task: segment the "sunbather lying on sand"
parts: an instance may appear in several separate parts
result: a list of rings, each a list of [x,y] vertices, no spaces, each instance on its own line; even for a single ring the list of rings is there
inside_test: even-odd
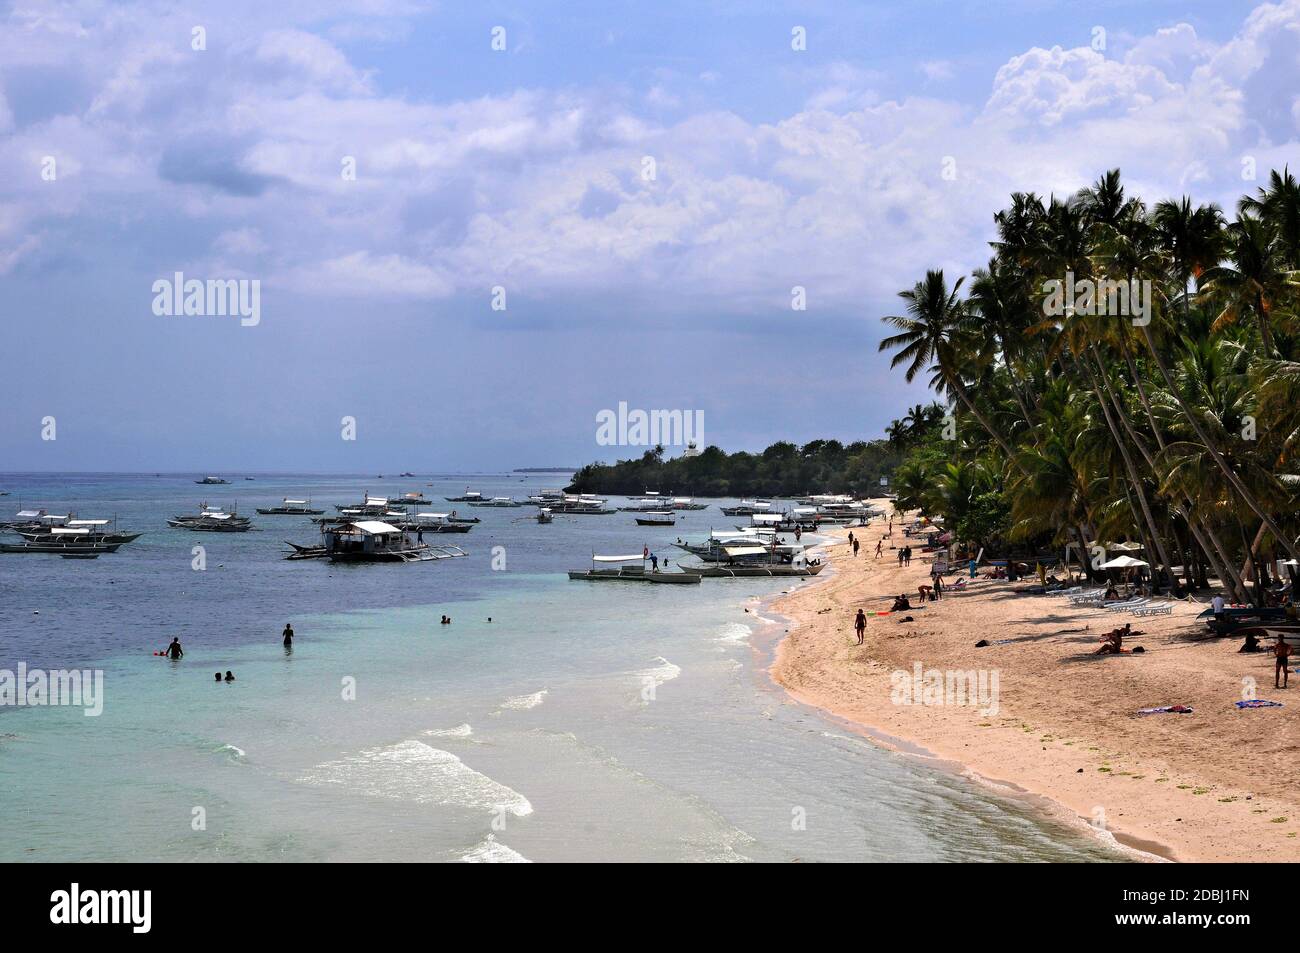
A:
[[[1093,653],[1098,655],[1111,654],[1121,654],[1123,638],[1131,633],[1131,626],[1127,624],[1101,636],[1102,645]]]

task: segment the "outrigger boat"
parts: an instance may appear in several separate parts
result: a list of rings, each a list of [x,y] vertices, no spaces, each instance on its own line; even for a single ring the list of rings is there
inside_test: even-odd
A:
[[[510,508],[516,508],[525,505],[509,497],[494,497],[488,500],[470,501],[469,505],[477,507]]]
[[[607,500],[589,496],[572,497],[567,497],[549,506],[553,513],[573,515],[608,515],[618,512],[614,509],[606,506]]]
[[[676,584],[699,584],[701,576],[684,572],[672,573],[645,569],[647,559],[644,555],[616,556],[602,556],[592,554],[593,567],[589,570],[568,572],[569,580],[603,581],[608,580]],[[611,568],[597,568],[596,563],[608,564]],[[636,562],[641,565],[625,565]]]
[[[536,515],[536,521],[540,524],[548,524],[553,522],[553,516],[551,510],[546,507],[542,507]]]
[[[473,529],[472,525],[456,522],[452,522],[450,513],[419,512],[413,517],[405,516],[391,523],[406,532],[449,533],[466,533]]]
[[[390,503],[387,497],[372,497],[365,491],[362,504],[339,504],[335,506],[336,511],[343,515],[354,516],[381,516],[388,512]]]
[[[200,532],[245,532],[251,529],[251,522],[248,518],[238,516],[236,512],[227,513],[219,508],[209,508],[206,503],[201,506],[200,514],[177,516],[167,521],[169,526]]]
[[[482,494],[477,492],[470,491],[467,487],[464,495],[456,497],[444,497],[445,501],[452,502],[477,503],[483,500]]]
[[[216,476],[207,476],[202,479],[194,481],[196,484],[203,485],[224,485],[229,484],[230,481]]]
[[[434,546],[413,540],[399,528],[387,523],[371,520],[362,520],[338,526],[329,526],[322,529],[323,542],[316,546],[301,546],[289,542],[294,551],[285,558],[293,559],[326,558],[335,562],[359,563],[364,562],[423,562],[469,555],[457,546],[443,545]]]
[[[324,513],[324,509],[312,509],[310,499],[303,500],[284,498],[281,505],[264,508],[257,508],[256,512],[261,515],[320,515]]]
[[[15,554],[27,553],[46,554],[54,554],[87,558],[101,554],[115,552],[122,543],[100,543],[87,541],[88,530],[70,530],[58,528],[51,530],[51,540],[38,542],[30,541],[16,544],[10,543],[0,544],[0,553]]]
[[[710,504],[697,502],[689,497],[676,497],[672,499],[671,509],[675,510],[690,511],[694,511],[707,509]]]
[[[675,517],[671,511],[644,511],[635,518],[637,525],[648,526],[671,526],[675,525]]]
[[[708,566],[683,566],[681,571],[711,578],[783,577],[805,577],[817,575],[827,565],[819,558],[809,559],[801,553],[788,563],[772,561],[764,563],[749,563],[742,561],[748,557],[759,557],[770,554],[766,547],[728,547],[724,550],[729,558],[727,562]]]
[[[107,519],[69,519],[60,526],[18,530],[19,534],[30,543],[47,543],[75,538],[89,544],[112,544],[121,545],[132,542],[143,534],[133,533],[108,532],[106,528],[113,522]]]
[[[727,507],[721,507],[722,513],[729,516],[751,516],[755,514],[770,512],[772,504],[768,501],[758,500],[745,500],[739,505]]]

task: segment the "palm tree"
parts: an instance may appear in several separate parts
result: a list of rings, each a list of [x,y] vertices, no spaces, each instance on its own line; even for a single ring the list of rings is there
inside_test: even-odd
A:
[[[1258,327],[1265,356],[1275,354],[1272,326],[1278,306],[1286,300],[1291,290],[1288,284],[1289,275],[1278,244],[1274,242],[1272,230],[1264,220],[1251,214],[1244,214],[1227,227],[1226,234],[1228,263],[1210,269],[1204,276],[1203,293],[1211,300],[1223,303],[1213,330],[1217,331],[1240,320],[1244,315],[1253,315]]]
[[[1300,184],[1289,172],[1289,167],[1285,167],[1281,174],[1274,169],[1270,175],[1268,188],[1260,187],[1255,197],[1246,196],[1241,199],[1238,206],[1240,214],[1258,216],[1272,231],[1280,246],[1278,250],[1285,265],[1292,269],[1300,269]]]
[[[962,381],[959,371],[961,353],[969,343],[967,331],[968,311],[958,295],[965,278],[959,279],[949,292],[942,270],[932,270],[912,288],[898,293],[907,304],[906,314],[886,316],[883,320],[901,332],[881,340],[878,350],[882,352],[895,348],[899,349],[891,361],[891,368],[906,364],[905,378],[910,384],[923,369],[938,369],[934,383],[942,382],[956,395],[989,435],[999,444],[1008,459],[1014,456],[1010,446],[975,405]]]

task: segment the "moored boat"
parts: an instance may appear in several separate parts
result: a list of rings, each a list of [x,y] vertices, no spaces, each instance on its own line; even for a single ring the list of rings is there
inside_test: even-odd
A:
[[[648,526],[674,526],[676,521],[672,512],[668,511],[644,511],[635,517],[635,521],[637,525]]]
[[[645,555],[613,556],[592,555],[593,565],[591,569],[578,571],[568,571],[569,580],[606,581],[628,581],[667,584],[691,584],[700,582],[701,576],[684,572],[667,572],[660,570],[647,570],[645,566],[646,559]]]
[[[282,505],[255,509],[259,515],[320,515],[324,513],[323,509],[312,508],[310,499],[297,499],[283,498]]]

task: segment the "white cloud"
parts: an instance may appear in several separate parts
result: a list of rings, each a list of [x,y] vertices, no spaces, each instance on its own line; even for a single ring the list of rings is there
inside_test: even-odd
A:
[[[210,260],[306,295],[369,295],[420,299],[483,294],[497,282],[524,294],[632,295],[714,311],[781,309],[793,284],[806,285],[813,305],[865,310],[934,265],[965,269],[983,264],[993,214],[1014,190],[1068,193],[1118,164],[1134,190],[1153,200],[1185,188],[1229,206],[1240,191],[1240,156],[1254,153],[1262,166],[1293,153],[1300,114],[1300,0],[1257,9],[1232,39],[1216,45],[1181,23],[1135,39],[1121,59],[1086,49],[1027,49],[998,70],[986,105],[975,109],[933,96],[880,100],[878,74],[858,65],[837,62],[805,76],[816,90],[804,107],[777,121],[758,122],[653,88],[644,95],[611,89],[525,89],[451,102],[427,102],[387,92],[301,16],[275,20],[267,8],[241,8],[240,15],[261,18],[233,45],[214,18],[207,52],[189,51],[189,27],[179,17],[154,30],[132,30],[144,13],[86,3],[80,16],[14,13],[0,35],[0,53],[14,52],[16,66],[61,63],[88,94],[76,110],[17,123],[0,98],[0,264],[10,268],[63,251],[40,239],[45,229],[80,217],[87,226],[127,209],[142,237],[161,224],[213,236]],[[59,184],[41,183],[32,163],[49,152],[61,155]],[[139,241],[138,256],[149,273],[164,267],[155,242]],[[918,67],[932,80],[952,75],[952,64],[937,60]],[[656,158],[655,180],[641,178],[645,155]],[[345,155],[356,160],[355,182],[340,174]],[[346,25],[322,16],[333,35],[346,35]],[[940,175],[948,157],[956,164],[955,181]],[[718,78],[701,75],[697,95]]]

